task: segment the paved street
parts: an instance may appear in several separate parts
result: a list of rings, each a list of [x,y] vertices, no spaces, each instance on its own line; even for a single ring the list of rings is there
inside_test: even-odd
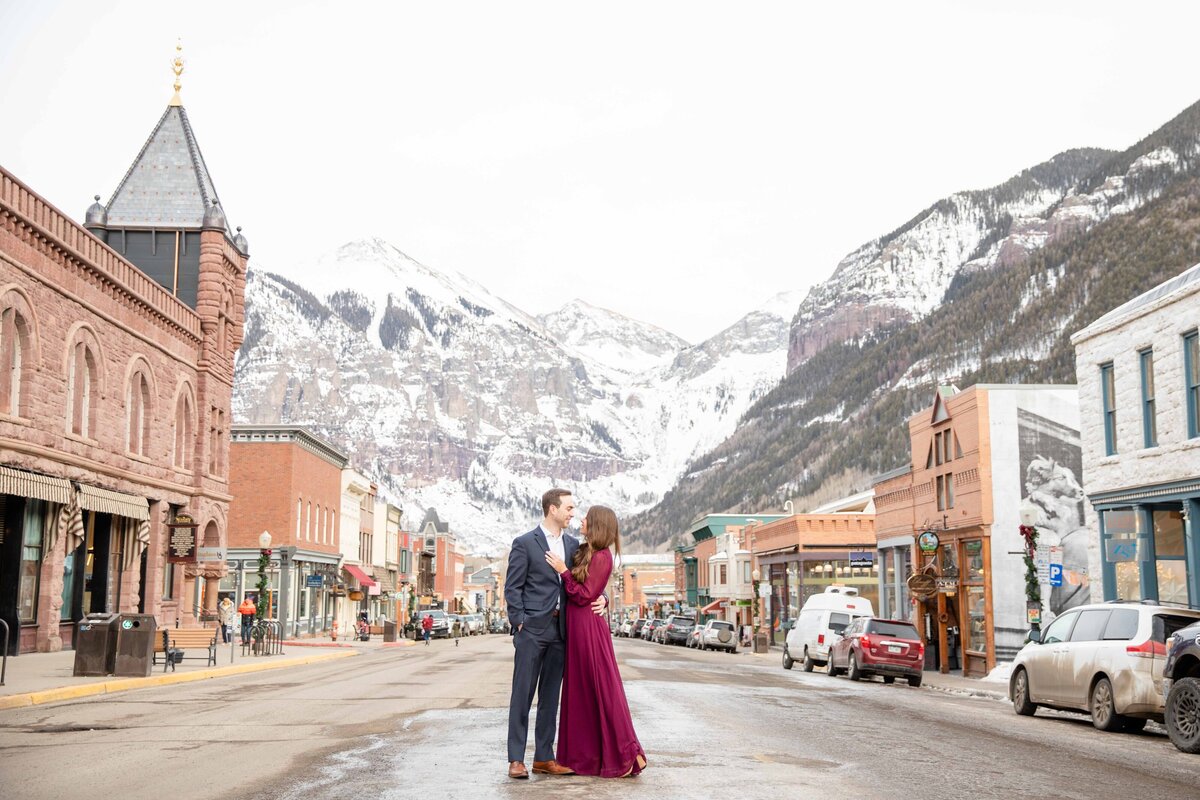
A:
[[[1025,720],[998,701],[876,683],[861,685],[817,673],[783,672],[775,658],[697,652],[634,641],[616,642],[636,725],[651,763],[642,777],[626,781],[565,778],[511,782],[506,779],[503,747],[511,653],[508,637],[489,636],[399,650],[379,651],[344,661],[0,712],[0,765],[5,796],[32,798],[92,797],[283,798],[617,797],[692,798],[735,795],[741,800],[784,797],[1006,797],[1044,795],[1095,800],[1141,796],[1172,798],[1195,797],[1200,760],[1177,752],[1157,727],[1141,735],[1100,734],[1082,716],[1043,714]]]

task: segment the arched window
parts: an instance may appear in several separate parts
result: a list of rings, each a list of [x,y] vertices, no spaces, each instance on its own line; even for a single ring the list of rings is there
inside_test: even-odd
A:
[[[94,436],[96,403],[95,398],[98,388],[98,379],[99,361],[96,350],[92,343],[86,340],[76,340],[71,349],[68,362],[68,418],[69,430],[74,434],[86,438]]]
[[[307,540],[312,541],[313,539],[313,533],[315,526],[315,518],[313,514],[312,504],[309,500],[306,515],[307,522],[305,535]]]
[[[298,541],[301,537],[302,525],[302,516],[303,502],[301,498],[297,498],[296,519],[296,538]]]
[[[320,504],[318,502],[316,510],[317,530],[316,541],[319,543],[323,543],[324,539],[324,518]]]
[[[9,305],[0,312],[0,413],[16,416],[27,416],[29,392],[27,385],[32,366],[31,333],[28,320],[15,305]],[[5,303],[24,299],[14,292],[5,297]]]
[[[152,416],[150,383],[144,371],[139,368],[133,374],[129,383],[126,400],[127,416],[127,444],[129,452],[143,456],[147,455],[149,450],[150,426]]]
[[[176,403],[175,422],[174,455],[174,463],[177,468],[190,470],[194,468],[192,455],[195,441],[195,411],[191,396],[190,387],[185,385]]]

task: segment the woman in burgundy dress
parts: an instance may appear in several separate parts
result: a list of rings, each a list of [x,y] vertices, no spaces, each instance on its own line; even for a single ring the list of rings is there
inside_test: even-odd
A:
[[[565,661],[561,701],[557,761],[579,774],[612,778],[638,775],[646,765],[645,755],[635,733],[614,652],[611,635],[605,618],[592,613],[590,606],[603,592],[613,568],[612,546],[620,553],[619,529],[615,512],[603,506],[592,506],[583,522],[581,530],[584,538],[570,569],[552,551],[546,554],[547,561],[560,575],[567,595]]]

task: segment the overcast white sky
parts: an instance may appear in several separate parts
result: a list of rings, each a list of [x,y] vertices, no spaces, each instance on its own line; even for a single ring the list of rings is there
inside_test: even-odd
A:
[[[461,271],[528,312],[548,312],[577,296],[700,341],[778,291],[806,288],[828,276],[843,255],[955,190],[987,187],[1072,146],[1127,147],[1200,98],[1195,59],[1200,3],[830,3],[591,3],[16,2],[0,2],[0,163],[78,220],[96,193],[107,200],[169,100],[175,37],[185,44],[184,101],[231,223],[244,226],[256,267],[278,271],[360,236],[379,235],[431,267]]]

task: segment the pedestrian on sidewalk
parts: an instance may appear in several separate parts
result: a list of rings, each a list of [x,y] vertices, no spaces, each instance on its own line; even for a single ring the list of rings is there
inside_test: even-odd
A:
[[[421,624],[425,645],[428,646],[430,641],[432,628],[433,628],[433,620],[431,615],[426,614],[423,619]]]
[[[218,605],[218,618],[222,631],[222,641],[227,644],[231,642],[232,636],[231,628],[235,607],[230,597],[227,594]]]
[[[256,607],[249,595],[246,595],[237,610],[241,617],[241,644],[246,645],[250,642],[252,624],[256,613]]]

